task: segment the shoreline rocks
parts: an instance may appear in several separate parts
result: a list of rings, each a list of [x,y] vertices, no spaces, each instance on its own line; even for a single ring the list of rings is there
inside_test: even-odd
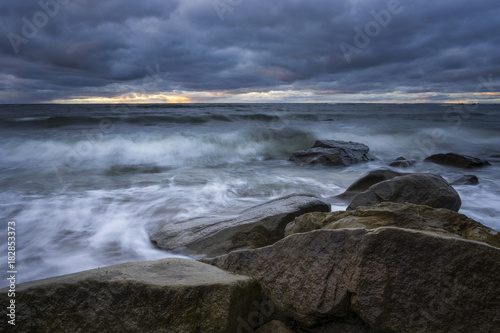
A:
[[[371,186],[383,181],[391,179],[398,176],[407,175],[407,173],[401,173],[393,171],[389,169],[376,169],[378,170],[373,170],[364,175],[348,187],[345,192],[336,197],[344,200],[348,200],[352,199],[355,195],[368,190]]]
[[[374,160],[369,153],[369,147],[363,144],[350,141],[349,142],[337,140],[317,140],[311,149],[297,151],[292,154],[289,160],[297,163],[314,165],[343,166]]]
[[[236,332],[240,324],[237,318],[245,318],[256,308],[252,303],[260,301],[260,286],[256,281],[248,277],[231,274],[211,266],[190,260],[182,259],[165,259],[160,261],[126,263],[58,277],[19,284],[16,288],[16,324],[18,331],[31,332],[188,332]],[[7,304],[7,293],[4,288],[1,293],[2,304]],[[0,330],[7,332],[7,320],[1,320]]]
[[[224,220],[213,218],[201,218],[162,225],[150,233],[150,238],[158,247],[169,250],[181,248],[183,253],[194,255],[201,255],[214,256],[221,255],[240,248],[256,248],[269,245],[283,238],[286,225],[296,217],[309,212],[319,211],[330,212],[330,205],[313,196],[303,195],[290,195],[253,207],[242,212],[235,218]]]
[[[404,203],[406,202],[430,206],[436,208],[446,208],[455,211],[459,211],[461,204],[461,200],[459,195],[445,179],[440,176],[432,174],[409,174],[395,177],[372,185],[367,191],[357,194],[346,209],[350,210],[362,206],[371,206],[386,202]]]
[[[437,154],[427,157],[424,161],[428,162],[432,162],[438,164],[453,166],[463,168],[474,168],[479,167],[490,166],[491,164],[486,160],[471,156],[452,153],[448,153],[444,154]]]
[[[237,251],[219,257],[202,261],[231,272],[250,276],[259,280],[263,289],[263,297],[274,304],[274,319],[301,329],[310,329],[330,325],[328,332],[335,332],[335,324],[357,315],[371,330],[385,332],[449,332],[494,331],[500,324],[498,313],[500,302],[498,295],[500,288],[500,250],[483,243],[442,236],[427,232],[389,227],[382,227],[373,230],[359,229],[320,230],[291,235],[272,245],[261,249]],[[365,326],[363,332],[369,331]]]
[[[496,331],[500,325],[500,233],[458,212],[462,202],[458,194],[442,176],[430,174],[401,173],[386,169],[372,171],[360,178],[337,198],[351,201],[346,211],[330,212],[330,205],[311,195],[291,195],[252,207],[228,219],[206,217],[162,225],[150,232],[151,239],[158,247],[190,254],[211,256],[198,261],[175,259],[122,264],[16,285],[16,322],[23,331],[148,332],[220,332],[295,333],[446,332]],[[300,163],[334,165],[348,165],[370,160],[369,147],[359,143],[327,140],[317,141],[311,149],[294,153],[290,159]],[[464,155],[438,154],[443,156],[432,158],[433,162],[467,168],[488,165],[487,161]],[[456,185],[477,184],[479,179],[473,175],[465,175],[451,182]],[[391,166],[408,167],[412,162],[399,157]],[[8,305],[7,288],[0,290],[0,299]],[[0,326],[1,331],[11,328],[5,319]]]
[[[446,209],[408,203],[394,203],[386,202],[375,206],[359,207],[355,210],[341,211],[326,213],[309,213],[298,217],[292,222],[287,225],[285,233],[288,236],[297,233],[302,233],[322,229],[373,229],[381,227],[393,227],[430,232],[451,237],[459,237],[463,239],[478,241],[500,248],[500,233],[462,214]]]

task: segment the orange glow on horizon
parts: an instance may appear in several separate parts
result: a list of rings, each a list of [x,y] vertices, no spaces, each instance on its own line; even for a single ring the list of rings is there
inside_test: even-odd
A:
[[[349,103],[353,102],[358,103],[448,103],[452,104],[459,103],[499,103],[500,92],[476,92],[443,94],[443,98],[435,98],[441,94],[431,92],[421,93],[407,93],[400,91],[380,94],[360,93],[354,94],[336,90],[318,90],[309,89],[305,90],[280,90],[258,91],[175,91],[169,94],[156,93],[152,94],[138,93],[129,93],[114,97],[93,97],[61,99],[49,101],[49,103],[74,104],[132,104],[179,103],[270,103]]]
[[[189,97],[180,95],[147,94],[130,93],[130,94],[123,95],[115,97],[93,97],[70,99],[54,100],[50,103],[73,104],[137,104],[160,103],[191,103],[193,102]]]
[[[500,96],[500,92],[483,92],[479,93],[475,93],[476,95],[495,96]]]

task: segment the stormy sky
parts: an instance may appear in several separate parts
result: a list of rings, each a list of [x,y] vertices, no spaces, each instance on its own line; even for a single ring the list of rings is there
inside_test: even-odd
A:
[[[500,102],[500,4],[498,0],[272,0],[59,0],[23,1],[5,0],[0,2],[0,102],[12,103],[65,102],[69,103],[116,102],[450,102],[465,101]]]

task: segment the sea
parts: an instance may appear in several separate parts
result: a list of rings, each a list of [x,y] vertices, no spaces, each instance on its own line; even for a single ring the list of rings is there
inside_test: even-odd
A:
[[[460,212],[500,232],[500,105],[484,104],[162,104],[65,105],[45,104],[41,105],[0,105],[0,216],[2,225],[0,239],[2,276],[0,287],[8,286],[8,226],[14,227],[16,283],[65,274],[125,262],[185,256],[180,252],[170,252],[156,248],[149,238],[149,231],[160,225],[203,216],[226,217],[258,204],[289,194],[311,194],[333,203],[332,210],[344,210],[347,204],[331,200],[369,170],[385,168],[399,155],[417,161],[411,168],[393,170],[439,174],[450,181],[462,175],[473,174],[479,178],[479,185],[454,186],[463,200]],[[287,160],[294,151],[311,147],[317,139],[354,141],[368,145],[375,159],[370,162],[341,167],[299,165]],[[466,170],[422,161],[429,155],[449,152],[459,153],[487,159],[492,166]]]

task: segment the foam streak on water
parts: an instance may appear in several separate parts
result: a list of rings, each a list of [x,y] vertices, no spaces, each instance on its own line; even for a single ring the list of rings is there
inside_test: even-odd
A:
[[[481,181],[479,186],[455,186],[463,201],[461,212],[495,229],[500,231],[500,118],[499,105],[482,105],[462,112],[446,105],[251,104],[195,105],[146,105],[134,106],[88,105],[80,106],[62,105],[0,106],[0,214],[5,236],[7,221],[16,220],[18,276],[21,282],[129,261],[158,259],[183,255],[156,249],[149,240],[148,230],[160,224],[207,215],[224,217],[277,197],[294,193],[310,193],[326,199],[340,193],[356,179],[370,170],[386,166],[399,155],[419,159],[434,153],[459,152],[489,159],[493,166],[481,169],[465,170],[420,162],[407,172],[430,172],[440,174],[449,180],[464,174],[476,174]],[[376,157],[375,161],[343,168],[297,166],[287,160],[293,151],[310,147],[316,139],[351,140],[367,144]],[[0,260],[7,262],[5,250]],[[6,236],[0,246],[6,247]],[[333,209],[346,209],[341,204]]]

